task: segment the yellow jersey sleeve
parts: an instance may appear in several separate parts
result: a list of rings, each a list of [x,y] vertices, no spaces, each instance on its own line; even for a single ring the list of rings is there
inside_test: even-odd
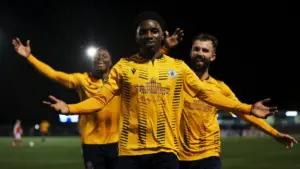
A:
[[[235,115],[241,119],[242,119],[249,123],[253,125],[262,131],[272,136],[276,136],[278,133],[278,131],[270,125],[263,119],[257,118],[257,117],[246,114],[243,114],[238,112],[234,112]],[[222,90],[227,97],[233,100],[238,101],[238,99],[229,87],[223,82],[221,83],[222,89]],[[232,114],[231,111],[230,113]]]
[[[30,55],[28,58],[28,62],[38,71],[45,76],[69,88],[74,88],[78,86],[79,85],[79,81],[76,75],[77,74],[69,74],[59,71],[54,70],[53,68],[46,64],[42,62],[36,58],[31,54]]]
[[[69,113],[74,114],[78,114],[91,113],[102,110],[107,103],[116,95],[119,94],[120,84],[121,78],[122,64],[122,60],[120,60],[111,70],[109,76],[108,82],[104,85],[96,95],[79,103],[75,104],[68,104],[69,112]]]
[[[252,105],[245,104],[238,101],[235,101],[228,98],[214,89],[202,82],[192,70],[183,62],[182,65],[184,77],[183,84],[185,92],[190,95],[190,96],[195,97],[195,96],[211,105],[212,105],[218,108],[218,109],[222,109],[228,111],[240,112],[248,114],[250,113]]]

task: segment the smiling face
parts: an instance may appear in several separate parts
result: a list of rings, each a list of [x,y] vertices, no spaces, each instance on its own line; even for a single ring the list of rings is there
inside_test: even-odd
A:
[[[97,51],[97,52],[93,60],[93,66],[96,71],[104,72],[108,70],[111,66],[112,65],[111,56],[107,50],[103,48],[99,48]]]
[[[192,66],[195,71],[202,71],[208,69],[210,62],[215,60],[216,56],[214,47],[213,46],[212,41],[208,40],[195,40],[192,46],[191,53],[191,58]]]

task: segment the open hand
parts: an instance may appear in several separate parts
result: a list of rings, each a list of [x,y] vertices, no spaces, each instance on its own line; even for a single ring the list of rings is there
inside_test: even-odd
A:
[[[287,134],[282,133],[278,133],[276,137],[275,135],[275,138],[276,140],[284,145],[286,145],[284,146],[288,149],[292,149],[294,145],[294,144],[298,144],[298,143],[294,138]]]
[[[273,115],[278,112],[278,111],[277,107],[268,107],[264,105],[272,100],[268,99],[265,99],[260,101],[259,101],[254,104],[251,110],[251,114],[259,118],[261,118],[265,119],[270,116]]]
[[[43,101],[43,103],[48,105],[53,108],[57,111],[58,111],[63,114],[65,114],[69,113],[69,109],[67,105],[64,101],[58,99],[53,96],[50,95],[49,98],[56,103],[52,103],[47,101]]]
[[[17,39],[13,39],[12,43],[14,46],[17,53],[22,56],[26,58],[28,58],[31,52],[30,46],[30,42],[31,41],[27,40],[26,46],[23,45],[19,38],[15,38]]]
[[[167,30],[165,33],[166,38],[165,39],[165,43],[166,47],[171,48],[172,48],[178,45],[180,41],[181,42],[182,40],[184,35],[183,30],[182,30],[179,28],[177,28],[172,35],[173,36],[169,36],[169,32]]]

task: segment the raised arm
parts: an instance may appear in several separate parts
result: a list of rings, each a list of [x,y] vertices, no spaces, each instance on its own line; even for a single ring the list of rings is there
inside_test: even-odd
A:
[[[27,59],[28,62],[38,71],[45,76],[69,88],[75,88],[79,83],[76,77],[76,74],[69,74],[59,71],[54,70],[53,68],[46,64],[42,62],[36,58],[31,54],[30,42],[28,39],[26,47],[23,45],[21,41],[18,38],[13,40],[13,44],[17,53]]]
[[[183,30],[182,30],[179,28],[177,28],[172,35],[173,36],[169,36],[169,32],[167,31],[165,31],[165,43],[161,50],[162,55],[163,54],[167,54],[168,53],[170,48],[173,48],[179,44],[182,40],[184,35]]]
[[[219,109],[225,110],[231,112],[240,112],[246,114],[251,114],[256,116],[260,118],[266,118],[271,115],[278,111],[276,107],[267,107],[262,104],[266,101],[261,101],[256,103],[253,105],[242,103],[241,102],[232,100],[228,98],[212,88],[207,85],[204,84],[188,66],[184,63],[183,62],[182,67],[184,74],[184,89],[187,93],[193,97],[197,97],[202,100],[218,108]]]
[[[53,103],[46,101],[43,102],[61,113],[78,114],[82,114],[91,113],[102,110],[105,106],[114,96],[119,94],[120,88],[121,87],[120,80],[121,82],[122,61],[119,61],[112,69],[110,72],[108,81],[101,89],[96,95],[79,103],[75,104],[67,104],[63,101],[52,96],[48,97],[56,103]]]

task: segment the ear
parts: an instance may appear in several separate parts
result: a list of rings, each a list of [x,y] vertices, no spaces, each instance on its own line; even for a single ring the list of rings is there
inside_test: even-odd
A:
[[[138,27],[135,32],[135,40],[137,44],[139,40],[139,32],[140,28]]]
[[[212,57],[211,56],[210,61],[214,61],[216,58],[216,54],[214,53]]]

